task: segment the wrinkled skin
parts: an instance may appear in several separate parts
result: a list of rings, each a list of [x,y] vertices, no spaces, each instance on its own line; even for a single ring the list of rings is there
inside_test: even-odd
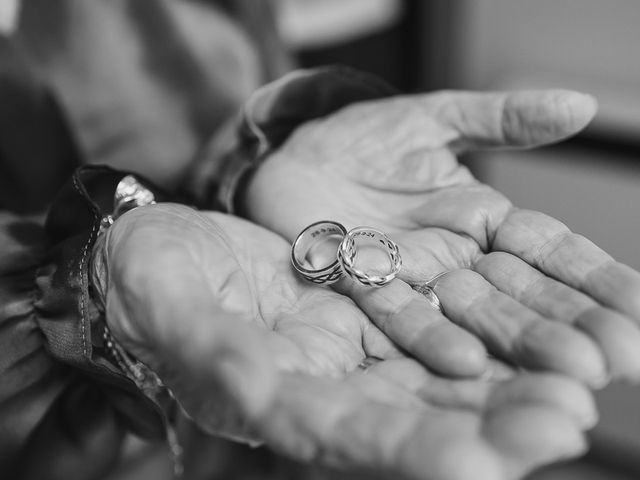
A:
[[[120,217],[97,246],[95,261],[106,289],[106,317],[113,333],[125,348],[156,371],[174,392],[182,407],[198,424],[212,432],[234,436],[250,435],[264,440],[271,448],[293,458],[344,468],[367,469],[396,478],[458,480],[473,478],[509,479],[519,477],[539,465],[580,454],[585,448],[583,430],[593,425],[596,415],[590,394],[580,383],[558,374],[522,373],[500,383],[476,379],[449,379],[432,374],[415,361],[401,355],[351,300],[331,290],[303,283],[288,265],[289,245],[284,239],[247,221],[217,213],[200,213],[180,205],[162,204],[135,209]],[[366,354],[389,358],[364,371],[355,367]]]
[[[199,212],[175,205],[158,205],[136,209],[120,218],[96,247],[95,260],[107,293],[107,320],[118,341],[157,372],[173,390],[186,412],[201,426],[217,434],[262,438],[272,448],[291,457],[342,467],[366,469],[412,479],[518,478],[537,466],[580,454],[584,449],[583,431],[596,421],[592,400],[582,383],[601,387],[609,377],[635,379],[638,375],[638,273],[611,261],[601,251],[543,214],[514,209],[501,195],[478,183],[457,163],[455,154],[477,148],[538,145],[559,140],[580,130],[593,116],[595,106],[591,98],[568,92],[479,95],[444,93],[354,105],[323,119],[300,126],[281,148],[273,152],[259,168],[244,193],[245,213],[288,240],[236,218]],[[344,279],[333,290],[303,283],[288,267],[289,242],[305,225],[324,218],[342,221],[348,228],[365,223],[386,230],[400,245],[404,260],[401,278],[380,289],[366,289]],[[441,315],[407,284],[427,279],[444,270],[453,270],[436,284],[447,315]],[[368,354],[386,359],[364,372],[356,366]],[[505,363],[548,372],[530,373],[504,367]],[[504,362],[487,360],[487,350]],[[430,368],[406,357],[407,352]],[[578,380],[548,370],[570,374]]]
[[[399,244],[404,264],[397,283],[383,292],[339,286],[338,290],[351,296],[391,339],[436,371],[449,375],[474,375],[486,369],[486,358],[475,345],[471,356],[450,350],[464,335],[446,320],[474,334],[492,355],[514,366],[567,373],[593,387],[602,387],[611,379],[640,380],[640,276],[558,221],[541,213],[515,208],[504,196],[474,179],[468,170],[457,162],[456,154],[487,148],[532,147],[557,141],[581,130],[593,117],[597,105],[589,96],[567,91],[543,91],[505,94],[452,92],[400,97],[357,104],[299,127],[282,147],[272,153],[254,174],[244,193],[244,212],[247,217],[292,240],[309,223],[325,219],[339,221],[349,229],[363,224],[384,230]],[[413,304],[406,285],[423,282],[444,271],[450,271],[438,281],[435,290],[443,304],[446,317],[428,320]],[[378,305],[399,315],[373,315],[363,305],[366,297],[378,297]]]

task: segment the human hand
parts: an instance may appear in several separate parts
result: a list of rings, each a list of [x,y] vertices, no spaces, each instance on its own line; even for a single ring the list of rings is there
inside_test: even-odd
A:
[[[228,406],[236,404],[243,417],[251,418],[254,413],[264,409],[264,398],[270,398],[274,371],[294,371],[318,375],[338,376],[353,369],[366,355],[387,359],[401,354],[349,299],[328,289],[310,287],[293,274],[288,257],[289,246],[281,237],[243,220],[222,214],[198,212],[184,206],[161,204],[135,209],[119,218],[100,240],[94,258],[102,291],[106,293],[106,317],[110,329],[125,349],[159,373],[178,395],[183,406],[202,425],[219,433],[228,427],[215,421],[229,422]],[[223,406],[214,405],[210,397],[213,391]],[[469,355],[463,340],[460,355]]]
[[[163,204],[138,208],[123,215],[107,232],[96,258],[105,274],[107,323],[120,344],[158,373],[171,389],[182,406],[201,427],[217,433],[250,433],[287,456],[343,468],[369,469],[413,479],[517,478],[537,466],[579,454],[584,450],[583,430],[594,424],[595,414],[591,396],[576,381],[550,374],[521,374],[505,382],[492,383],[481,380],[449,380],[431,375],[413,360],[403,358],[350,300],[326,288],[305,284],[294,275],[289,264],[289,244],[278,236],[242,220],[220,214],[199,213],[182,206]],[[389,358],[364,371],[356,367],[366,354]]]
[[[580,455],[584,450],[578,429],[594,425],[593,407],[584,387],[574,380],[552,374],[521,374],[505,382],[492,383],[477,379],[456,380],[431,374],[412,359],[394,359],[381,362],[363,374],[357,370],[342,379],[314,378],[289,374],[284,376],[272,409],[261,425],[270,448],[299,460],[367,473],[367,478],[385,478],[462,480],[481,478],[500,480],[521,478],[533,469]]]
[[[518,209],[499,193],[478,182],[455,158],[458,153],[493,147],[531,147],[553,142],[576,133],[590,121],[596,110],[594,99],[574,92],[552,91],[501,94],[449,92],[394,98],[352,105],[334,114],[300,126],[280,148],[269,155],[250,180],[243,194],[244,213],[250,218],[292,240],[303,227],[320,219],[336,220],[348,227],[368,225],[385,230],[400,246],[404,263],[399,279],[410,284],[421,283],[444,271],[452,271],[437,282],[436,291],[450,320],[476,334],[494,355],[516,366],[565,372],[599,388],[611,378],[640,380],[640,274],[612,260],[606,253],[556,220],[540,213]],[[403,324],[397,320],[379,326],[398,344],[411,343],[410,327],[419,328],[419,319],[406,317]],[[359,304],[363,295],[379,295],[373,292],[344,290]]]

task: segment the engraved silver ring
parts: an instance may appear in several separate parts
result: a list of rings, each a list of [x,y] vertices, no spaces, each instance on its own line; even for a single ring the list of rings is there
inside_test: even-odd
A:
[[[400,270],[402,265],[402,261],[398,245],[394,242],[384,233],[374,228],[362,226],[352,229],[345,235],[338,249],[338,259],[343,269],[350,277],[366,286],[379,287],[388,283],[396,277]],[[381,275],[368,272],[361,267],[356,266],[360,242],[368,242],[378,247],[382,246],[388,255],[389,263],[389,269],[388,273]]]
[[[308,257],[313,248],[319,244],[333,237],[340,241],[345,236],[347,232],[344,226],[337,222],[324,220],[312,224],[306,227],[297,237],[293,243],[291,251],[291,262],[294,268],[302,277],[311,282],[320,285],[327,285],[337,282],[343,275],[343,270],[336,256],[331,257],[330,261],[325,265],[315,268],[309,262]]]

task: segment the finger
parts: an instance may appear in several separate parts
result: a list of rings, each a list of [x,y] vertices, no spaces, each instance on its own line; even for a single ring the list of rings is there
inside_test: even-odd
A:
[[[478,418],[471,414],[464,414],[458,419],[444,420],[442,416],[423,408],[408,408],[387,403],[382,399],[368,398],[350,382],[290,375],[284,375],[270,414],[259,423],[259,431],[272,449],[299,460],[348,469],[368,470],[418,479],[439,478],[449,480],[464,480],[465,471],[442,462],[442,453],[465,447],[474,452],[474,456],[464,457],[464,463],[471,462],[479,474],[486,473],[485,478],[502,478],[494,475],[500,471],[494,452],[477,439]],[[407,449],[414,441],[421,452],[405,455]],[[441,440],[446,440],[447,445],[443,446]]]
[[[278,389],[277,399],[269,413],[259,424],[259,430],[271,448],[304,461],[311,461],[346,468],[364,468],[414,479],[438,478],[445,480],[459,480],[474,478],[507,479],[505,468],[520,473],[553,460],[582,452],[585,440],[571,419],[557,410],[543,405],[532,404],[495,410],[485,421],[475,413],[451,410],[399,408],[365,396],[349,382],[290,375],[286,375]]]
[[[407,390],[430,405],[448,408],[476,411],[481,411],[485,408],[487,399],[492,388],[492,384],[482,379],[452,379],[439,376],[431,372],[422,365],[414,360],[409,358],[382,361],[370,367],[366,370],[367,375],[384,378],[391,390]]]
[[[482,343],[472,335],[452,323],[440,312],[433,308],[425,298],[402,281],[395,280],[381,288],[364,287],[349,279],[343,279],[334,287],[340,292],[352,298],[377,327],[401,348],[424,363],[432,369],[446,375],[461,376],[479,376],[486,370],[486,351]]]
[[[466,235],[461,235],[448,229],[434,227],[430,228],[423,228],[391,234],[390,238],[398,244],[402,259],[402,267],[397,277],[411,285],[423,284],[441,272],[463,268],[470,268],[476,260],[482,253],[478,244],[473,239]]]
[[[516,365],[538,370],[551,370],[568,374],[585,382],[594,387],[602,387],[607,380],[606,366],[599,348],[587,335],[565,324],[550,321],[507,295],[499,291],[478,274],[469,270],[458,270],[441,277],[435,286],[435,290],[440,299],[449,318],[454,322],[478,336],[487,346],[490,352]]]
[[[521,406],[529,404],[546,404],[561,411],[567,415],[582,429],[590,429],[597,423],[598,415],[594,399],[591,393],[579,382],[563,375],[548,373],[522,373],[507,381],[497,384],[489,391],[489,396],[486,400],[485,411],[492,412],[497,411],[508,405],[513,406]]]
[[[497,229],[492,249],[505,251],[521,258],[549,276],[586,293],[602,304],[629,316],[640,325],[640,273],[623,264],[616,262],[606,253],[584,237],[573,233],[563,224],[557,220],[541,213],[527,210],[513,210]]]
[[[477,262],[475,269],[497,288],[527,306],[548,318],[571,324],[584,331],[599,345],[606,360],[608,370],[613,379],[640,380],[640,331],[631,319],[600,305],[590,297],[564,284],[546,276],[517,257],[503,252],[495,252],[483,257]]]
[[[446,408],[463,409],[479,412],[496,410],[509,405],[523,405],[527,403],[544,404],[560,409],[573,418],[577,425],[583,428],[592,428],[598,418],[593,398],[586,389],[577,382],[567,377],[549,373],[520,373],[508,380],[497,383],[488,382],[483,379],[449,379],[433,374],[412,359],[396,359],[377,363],[367,370],[367,375],[383,377],[391,384],[397,387],[391,390],[407,390],[431,405]]]
[[[435,115],[438,120],[460,133],[454,147],[460,151],[490,147],[533,147],[556,142],[579,132],[593,119],[597,109],[597,103],[593,97],[573,91],[561,90],[543,90],[535,91],[483,93],[469,92],[451,92],[447,91],[425,96],[422,101],[430,115]]]
[[[424,367],[414,360],[404,357],[387,360],[376,360],[373,364],[363,368],[359,366],[347,374],[346,381],[354,388],[370,399],[398,407],[410,409],[426,409],[427,405],[424,399],[417,395],[412,385],[420,375],[419,370],[426,371]]]
[[[517,373],[517,368],[496,357],[490,356],[488,360],[488,368],[482,378],[487,381],[492,382],[498,382],[507,380],[514,377]]]
[[[170,343],[158,342],[157,353],[161,359],[158,369],[159,375],[175,395],[181,406],[200,427],[213,434],[243,437],[255,418],[261,417],[268,408],[274,394],[276,368],[266,347],[270,339],[268,335],[243,322],[238,316],[209,309],[208,314],[183,324],[183,328],[191,330],[191,334],[174,335]],[[215,327],[212,328],[211,314],[216,316]]]
[[[499,453],[505,467],[505,475],[509,478],[520,478],[533,469],[546,464],[576,457],[584,453],[587,449],[587,443],[584,435],[580,429],[561,411],[530,405],[524,405],[500,410],[491,415],[483,426],[483,435]],[[528,432],[524,436],[521,432]]]
[[[412,221],[421,226],[431,229],[435,227],[452,232],[460,238],[465,236],[475,241],[475,251],[467,246],[463,253],[478,254],[478,246],[483,251],[487,251],[494,237],[494,233],[507,216],[513,207],[510,201],[503,195],[486,185],[475,183],[470,184],[441,189],[429,193],[428,201],[416,208],[411,209],[408,214]],[[463,248],[461,244],[457,249]],[[453,245],[458,245],[460,240]]]
[[[368,321],[367,321],[363,327],[362,338],[362,346],[366,355],[383,359],[389,359],[402,358],[406,356],[396,344],[374,324]]]
[[[150,366],[176,394],[184,408],[205,427],[220,433],[232,421],[224,418],[230,409],[235,411],[246,421],[262,414],[270,402],[275,386],[275,369],[270,359],[267,335],[252,325],[241,314],[232,313],[218,305],[208,289],[202,272],[197,268],[191,268],[193,260],[187,252],[169,248],[163,255],[155,257],[154,262],[126,277],[126,281],[114,284],[107,299],[107,316],[111,312],[121,312],[133,316],[143,338],[131,344],[131,353]],[[111,274],[118,275],[119,262],[114,262]]]

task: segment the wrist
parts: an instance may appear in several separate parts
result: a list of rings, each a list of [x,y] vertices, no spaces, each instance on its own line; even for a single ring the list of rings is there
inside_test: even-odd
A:
[[[238,214],[282,235],[292,241],[308,219],[313,222],[321,212],[300,212],[297,205],[292,205],[290,200],[283,197],[284,193],[294,191],[304,195],[305,184],[313,185],[316,180],[313,173],[296,158],[286,158],[282,156],[297,156],[301,151],[287,151],[287,142],[298,128],[310,121],[325,117],[353,103],[392,96],[397,93],[393,88],[371,75],[342,67],[325,67],[320,69],[295,71],[257,90],[246,103],[243,120],[239,130],[237,150],[240,156],[230,195],[232,208],[228,211]]]
[[[37,280],[42,289],[37,307],[40,324],[48,352],[59,362],[82,371],[82,378],[89,378],[101,384],[101,388],[126,426],[143,437],[154,438],[162,437],[164,431],[162,413],[149,399],[142,395],[133,381],[125,375],[108,353],[104,340],[104,316],[98,303],[94,301],[90,279],[92,266],[91,259],[95,244],[98,240],[102,215],[113,208],[113,193],[118,183],[126,174],[104,166],[84,166],[77,169],[67,183],[60,189],[49,210],[46,222],[46,229],[50,245],[46,261],[39,271]]]
[[[277,178],[277,157],[267,159],[258,166],[247,173],[240,184],[235,198],[236,214],[283,236],[289,240],[295,239],[296,232],[290,231],[286,204],[282,205],[281,200],[285,199],[289,187],[286,175]]]
[[[108,335],[110,330],[116,333],[116,337],[127,342],[134,339],[141,339],[141,335],[135,335],[135,330],[132,325],[122,325],[123,318],[119,315],[108,315],[109,263],[110,240],[111,235],[121,222],[120,218],[126,213],[136,208],[156,204],[156,195],[135,177],[131,175],[125,175],[118,183],[113,194],[113,208],[107,212],[103,210],[98,235],[94,243],[91,254],[88,273],[91,296],[101,314],[100,318],[104,324],[103,328]]]

